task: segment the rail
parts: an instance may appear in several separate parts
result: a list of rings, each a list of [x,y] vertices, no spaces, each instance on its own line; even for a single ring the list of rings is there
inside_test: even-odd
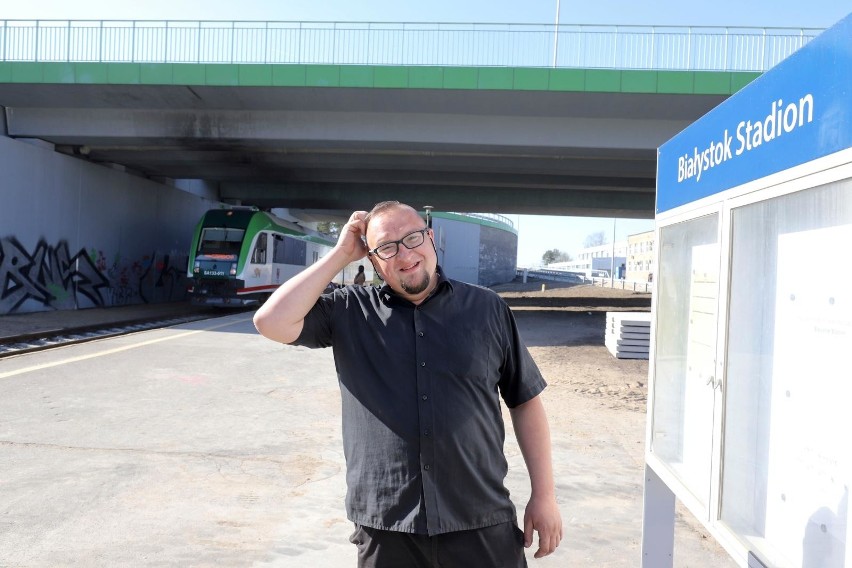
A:
[[[764,28],[524,24],[438,23],[295,22],[71,20],[0,20],[0,61],[258,64],[301,64],[538,67],[668,70],[738,71],[764,72],[813,39],[822,30],[801,28]]]
[[[453,214],[499,223],[507,226],[514,229],[514,222],[509,218],[502,215],[489,213],[472,213],[452,212]]]

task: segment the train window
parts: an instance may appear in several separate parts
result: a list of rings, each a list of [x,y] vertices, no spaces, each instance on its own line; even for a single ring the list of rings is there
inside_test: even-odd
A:
[[[302,266],[306,266],[306,257],[307,251],[306,242],[292,237],[284,237],[284,257],[283,262],[286,264],[290,264]]]
[[[227,228],[206,228],[203,229],[199,245],[198,254],[217,254],[239,255],[240,250],[244,234],[244,230]]]
[[[285,262],[285,253],[284,236],[276,234],[273,237],[273,262],[281,264]]]
[[[256,244],[252,253],[251,262],[257,264],[265,264],[267,256],[267,233],[261,232],[258,236]]]

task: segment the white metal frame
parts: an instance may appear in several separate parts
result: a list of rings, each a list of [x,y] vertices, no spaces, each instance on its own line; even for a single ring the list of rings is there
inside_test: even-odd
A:
[[[668,568],[673,564],[674,498],[679,499],[741,567],[748,566],[750,548],[745,541],[721,521],[721,508],[724,438],[727,331],[729,316],[729,302],[731,247],[731,220],[734,209],[831,183],[852,178],[852,148],[850,148],[724,191],[658,215],[655,236],[660,243],[661,229],[713,213],[719,213],[718,240],[720,247],[720,262],[716,346],[716,394],[714,398],[713,439],[708,507],[704,507],[668,465],[651,452],[653,429],[655,372],[656,362],[653,355],[649,362],[648,390],[649,394],[645,452],[646,468],[645,508],[643,523],[643,551],[642,566],[646,568]],[[658,279],[653,282],[652,313],[657,314]],[[651,339],[651,353],[656,354],[656,320],[652,318]],[[656,246],[655,265],[660,266],[661,247]]]

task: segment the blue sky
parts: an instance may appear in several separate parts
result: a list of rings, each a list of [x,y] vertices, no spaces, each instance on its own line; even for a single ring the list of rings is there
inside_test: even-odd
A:
[[[0,17],[7,19],[144,19],[300,21],[421,22],[544,23],[555,23],[557,0],[219,0],[34,0],[14,2],[6,0],[0,10]],[[635,0],[559,0],[559,23],[571,24],[824,28],[829,27],[852,11],[849,0],[716,0],[709,2],[662,0],[643,2]],[[586,235],[602,230],[612,240],[613,219],[508,215],[519,227],[519,265],[536,265],[546,250],[556,248],[573,254],[580,248]],[[652,220],[616,220],[615,239],[653,228]]]

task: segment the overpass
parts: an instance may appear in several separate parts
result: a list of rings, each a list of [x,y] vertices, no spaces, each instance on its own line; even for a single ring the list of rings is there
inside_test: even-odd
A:
[[[41,144],[65,154],[156,180],[202,180],[209,198],[225,202],[303,210],[302,217],[367,208],[378,201],[390,198],[434,206],[436,210],[646,218],[654,216],[657,147],[813,37],[819,30],[753,30],[608,27],[463,24],[378,24],[191,22],[2,22],[0,32],[0,134]]]

